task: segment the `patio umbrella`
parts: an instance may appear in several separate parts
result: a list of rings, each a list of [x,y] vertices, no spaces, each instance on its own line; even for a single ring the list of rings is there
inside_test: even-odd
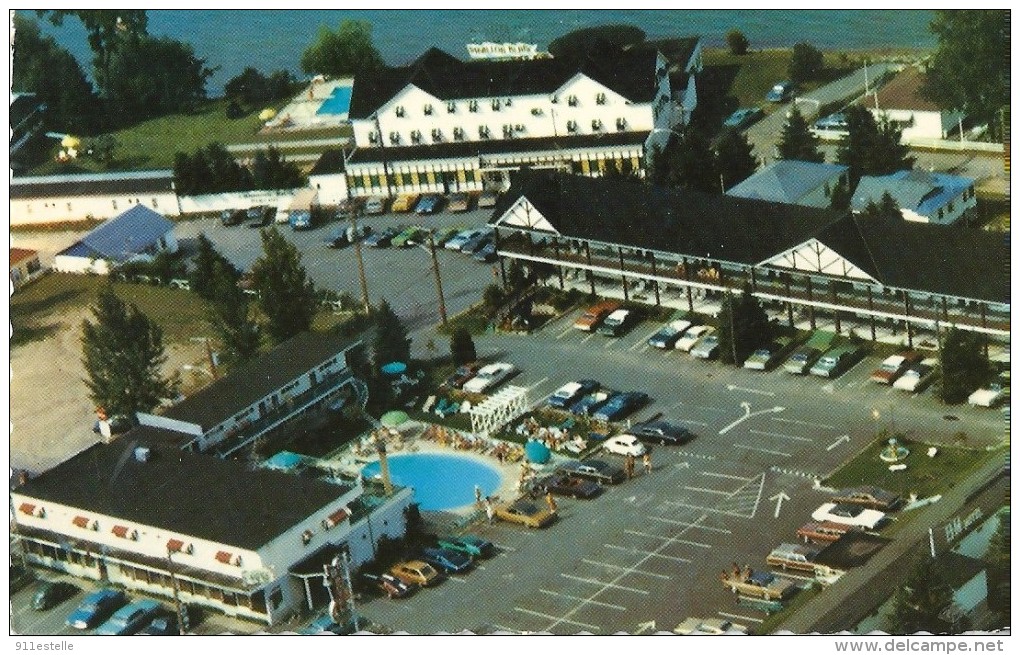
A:
[[[551,450],[543,443],[536,440],[530,440],[525,446],[525,453],[528,461],[538,464],[544,464],[548,462],[551,456]]]
[[[61,141],[61,146],[64,148],[72,148],[77,149],[80,147],[81,143],[80,139],[74,136],[70,135],[65,135]]]
[[[402,424],[409,420],[409,416],[406,412],[399,410],[394,410],[386,413],[381,416],[380,421],[384,426],[393,427]]]
[[[259,120],[264,121],[268,121],[276,116],[276,112],[273,108],[269,108],[262,110],[259,114]]]
[[[390,376],[397,376],[405,372],[407,369],[406,363],[400,362],[391,362],[380,367],[383,374]]]

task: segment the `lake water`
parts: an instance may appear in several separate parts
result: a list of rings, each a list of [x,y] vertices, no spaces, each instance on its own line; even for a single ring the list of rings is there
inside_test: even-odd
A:
[[[487,9],[467,10],[150,10],[148,31],[154,36],[168,36],[190,43],[209,66],[219,66],[207,88],[211,95],[220,95],[224,83],[250,65],[264,71],[287,69],[300,75],[300,54],[313,40],[320,24],[335,28],[345,17],[371,22],[374,42],[389,65],[406,63],[432,44],[458,57],[466,58],[465,43],[486,40],[536,43],[543,49],[554,38],[577,28],[599,24],[626,23],[640,26],[652,38],[700,34],[708,45],[722,45],[727,31],[738,28],[749,38],[752,48],[788,46],[804,40],[822,49],[858,49],[880,47],[932,47],[936,41],[927,28],[933,13],[928,10],[587,10],[573,9],[508,11]],[[61,28],[44,21],[43,28],[90,69],[92,57],[79,21],[69,18]]]

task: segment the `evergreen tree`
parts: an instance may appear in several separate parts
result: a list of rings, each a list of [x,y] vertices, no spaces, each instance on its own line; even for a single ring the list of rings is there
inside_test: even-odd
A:
[[[989,547],[984,559],[988,567],[988,606],[1008,619],[1011,607],[1011,557],[1010,512],[1008,508],[998,515],[998,526],[989,543]]]
[[[902,214],[899,207],[888,191],[883,194],[878,204],[870,200],[863,213],[866,217],[871,218],[891,220],[898,220],[902,219]]]
[[[721,193],[715,158],[708,140],[701,130],[687,130],[683,136],[671,139],[663,152],[665,171],[665,185],[669,186],[693,189],[710,193]]]
[[[989,364],[983,354],[982,337],[972,332],[959,330],[954,327],[948,330],[943,339],[940,354],[941,380],[940,385],[941,401],[951,404],[961,402],[987,379],[989,372]]]
[[[263,254],[252,266],[253,287],[258,291],[260,305],[268,320],[267,329],[270,337],[278,344],[309,328],[316,312],[317,302],[314,286],[301,263],[301,253],[274,226],[261,231]]]
[[[253,319],[247,296],[237,285],[233,269],[223,262],[217,261],[214,265],[214,295],[209,320],[221,341],[227,361],[234,364],[239,364],[251,360],[258,352],[261,339],[260,327]]]
[[[849,166],[850,187],[855,187],[863,175],[878,176],[912,168],[916,158],[909,156],[909,148],[900,143],[901,131],[887,121],[880,125],[876,122],[870,111],[863,107],[854,105],[847,108],[844,113],[846,118],[848,135],[841,140],[837,152],[837,162]]]
[[[762,343],[771,337],[771,326],[767,314],[759,302],[752,294],[749,283],[745,285],[740,296],[729,295],[724,299],[718,319],[719,357],[721,362],[739,365]]]
[[[126,415],[133,421],[136,412],[150,412],[163,400],[174,396],[178,384],[176,378],[164,378],[161,370],[167,359],[163,342],[163,331],[133,304],[127,304],[116,295],[110,285],[102,289],[92,310],[93,320],[84,319],[82,329],[83,363],[88,377],[85,382],[93,402],[104,409],[109,416]]]
[[[815,162],[824,162],[824,156],[818,149],[818,138],[811,131],[809,125],[798,108],[794,106],[784,126],[777,149],[779,159]]]
[[[373,352],[373,359],[376,369],[392,362],[408,362],[410,358],[410,342],[405,329],[400,319],[391,308],[387,301],[383,300],[375,310],[373,314],[374,331]]]
[[[365,411],[372,416],[380,416],[389,409],[393,399],[393,389],[377,367],[373,365],[362,346],[351,351],[348,355],[348,362],[353,375],[364,382],[367,388],[368,396]]]
[[[459,327],[454,330],[450,339],[450,344],[451,356],[454,364],[458,366],[472,362],[477,359],[477,355],[475,345],[469,332],[464,327]]]
[[[190,289],[205,300],[213,300],[217,292],[217,285],[222,278],[229,277],[235,286],[240,276],[239,271],[221,254],[216,250],[212,243],[204,233],[200,233],[194,262],[195,267],[190,276]]]
[[[717,164],[719,172],[722,177],[724,187],[728,189],[751,176],[757,169],[759,162],[754,156],[752,147],[743,133],[735,130],[726,130],[717,144]]]
[[[851,200],[851,192],[845,177],[841,177],[831,191],[830,196],[830,209],[837,211],[844,212],[849,209]]]
[[[946,633],[952,626],[939,616],[952,603],[952,589],[946,580],[945,573],[939,561],[928,557],[923,557],[914,567],[905,584],[896,591],[890,629],[892,634],[910,634],[920,631],[942,634]]]

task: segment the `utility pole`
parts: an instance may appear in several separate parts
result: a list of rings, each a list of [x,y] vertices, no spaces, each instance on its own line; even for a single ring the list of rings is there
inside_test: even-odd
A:
[[[362,255],[360,235],[359,236],[357,225],[357,217],[358,211],[353,211],[351,215],[351,226],[353,234],[355,255],[357,264],[363,304],[365,313],[369,315],[371,308],[369,298],[367,283]]]
[[[437,291],[439,302],[439,311],[442,324],[447,325],[448,320],[441,278],[435,247],[433,230],[429,230],[429,248],[431,256],[432,265]]]
[[[727,296],[728,300],[729,308],[730,338],[732,357],[734,365],[739,365],[737,358],[736,338],[734,317],[735,307],[732,290],[730,289]]]

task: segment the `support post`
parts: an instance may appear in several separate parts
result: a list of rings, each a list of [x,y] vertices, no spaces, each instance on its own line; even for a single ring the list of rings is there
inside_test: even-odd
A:
[[[985,303],[980,303],[980,315],[982,328],[987,329],[987,309]],[[983,333],[983,347],[985,360],[987,360],[989,356],[989,341],[987,333]]]
[[[868,298],[869,320],[870,326],[871,340],[876,342],[876,327],[873,302],[873,293],[872,289],[869,285],[867,289]]]
[[[834,306],[838,306],[838,300],[835,280],[830,280],[829,284],[831,301]],[[841,328],[840,313],[838,309],[833,309],[834,316],[835,330],[837,334],[841,334]]]
[[[904,303],[904,311],[906,318],[904,322],[907,336],[907,346],[912,349],[913,343],[912,325],[910,319],[910,305],[908,292],[904,291],[903,293]]]
[[[689,263],[687,259],[683,257],[682,262],[684,270],[684,275],[687,282],[686,289],[686,293],[688,306],[688,310],[692,313],[694,309],[692,289],[690,285],[691,277]]]
[[[791,328],[794,326],[793,309],[791,291],[790,277],[788,273],[782,273],[787,299],[786,305],[787,307],[788,323]]]
[[[592,296],[596,296],[596,292],[594,280],[594,276],[592,270],[592,261],[590,249],[590,245],[586,240],[585,245],[586,262],[588,266],[587,275],[590,286],[590,291]]]
[[[659,284],[657,277],[657,271],[654,253],[650,253],[650,257],[653,279],[653,285],[654,289],[656,306],[660,306],[661,304]]]
[[[816,330],[816,323],[814,310],[813,301],[813,297],[812,282],[810,277],[806,277],[806,290],[809,302],[808,309],[810,326],[812,330]]]
[[[625,301],[629,301],[629,297],[627,280],[625,274],[623,255],[622,251],[622,247],[618,247],[619,264],[621,273],[621,279],[623,288],[624,298]]]
[[[448,320],[439,266],[436,251],[433,232],[429,230],[429,247],[431,258],[432,266],[437,292],[439,304],[439,312],[442,325],[447,325]]]
[[[556,268],[558,277],[559,287],[562,291],[565,288],[563,274],[563,268],[560,262],[560,253],[558,240],[554,236],[553,241],[554,256],[557,262]]]

